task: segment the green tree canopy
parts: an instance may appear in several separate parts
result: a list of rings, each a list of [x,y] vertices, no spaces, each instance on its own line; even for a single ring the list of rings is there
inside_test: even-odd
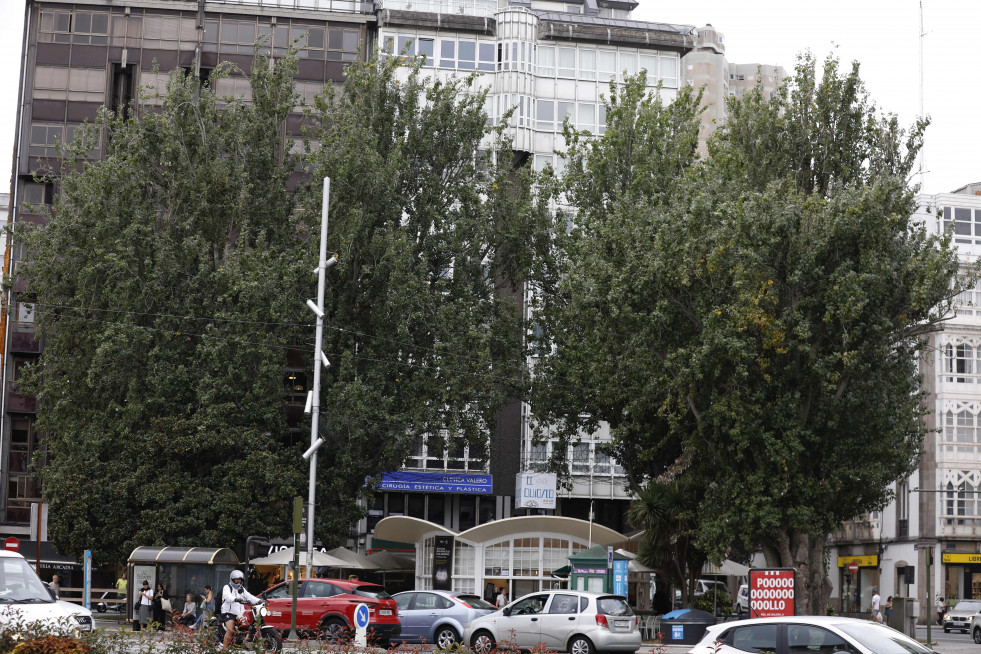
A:
[[[819,74],[813,58],[803,57],[789,86],[770,100],[760,89],[730,103],[729,118],[709,145],[710,160],[683,166],[661,185],[667,197],[613,202],[601,211],[580,210],[577,227],[562,244],[568,266],[541,314],[550,353],[536,369],[535,414],[569,438],[605,419],[612,426],[615,453],[636,485],[694,479],[705,491],[697,512],[698,544],[717,560],[733,545],[746,549],[761,544],[770,564],[797,568],[806,612],[822,612],[829,590],[823,560],[825,539],[843,521],[885,505],[889,483],[915,469],[924,431],[916,360],[927,332],[944,319],[950,298],[959,291],[957,258],[946,237],[933,237],[911,219],[916,204],[908,180],[925,124],[902,130],[893,117],[883,117],[867,98],[856,65],[846,72],[830,57]],[[604,137],[594,149],[573,148],[569,156],[596,168],[595,157],[629,174],[621,142]],[[674,149],[675,136],[659,148]]]
[[[324,349],[334,366],[324,380],[323,406],[330,478],[321,478],[331,502],[353,500],[367,477],[399,469],[411,451],[425,441],[429,456],[459,458],[468,451],[472,468],[486,460],[489,436],[496,424],[495,414],[509,399],[523,395],[526,380],[520,283],[540,254],[546,252],[550,219],[545,202],[533,200],[531,172],[514,169],[507,143],[500,139],[500,129],[488,129],[484,109],[486,92],[477,90],[475,77],[436,81],[416,63],[406,66],[398,56],[349,65],[343,87],[332,87],[315,103],[311,130],[313,179],[331,178],[328,249],[339,254],[339,263],[328,272]],[[320,201],[311,196],[306,206],[319,209]]]
[[[298,354],[313,371],[313,318],[303,301],[316,295],[322,175],[331,175],[330,246],[341,262],[328,272],[328,320],[324,348],[334,365],[323,378],[321,431],[329,444],[319,452],[316,536],[327,543],[347,536],[366,479],[400,467],[416,438],[426,433],[447,439],[452,454],[464,443],[476,459],[484,452],[496,408],[524,384],[521,309],[507,294],[531,263],[536,216],[548,216],[531,202],[530,175],[511,171],[506,151],[499,164],[484,165],[479,145],[502,145],[488,136],[481,94],[469,90],[472,79],[444,85],[420,78],[418,64],[401,67],[398,59],[348,65],[344,88],[329,88],[311,111],[308,152],[288,147],[286,120],[300,102],[293,88],[294,55],[274,63],[258,56],[251,71],[251,101],[215,97],[211,87],[175,71],[160,104],[121,116],[103,111],[92,129],[104,138],[104,159],[78,165],[87,146],[79,142],[67,153],[57,176],[60,191],[43,228],[19,231],[30,258],[19,270],[37,307],[38,330],[45,340],[40,367],[24,376],[24,388],[38,397],[37,430],[45,432],[49,463],[42,468],[43,496],[52,505],[52,537],[64,552],[93,547],[104,560],[123,560],[136,544],[235,546],[250,534],[288,534],[292,496],[305,495],[307,468],[300,456],[309,441],[309,426],[292,431],[286,421],[286,366]],[[234,71],[220,67],[211,82]]]

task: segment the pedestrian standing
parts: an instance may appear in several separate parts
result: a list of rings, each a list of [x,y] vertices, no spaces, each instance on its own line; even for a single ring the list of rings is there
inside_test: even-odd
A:
[[[943,618],[945,611],[946,605],[944,597],[939,597],[936,604],[937,618],[937,624],[941,626],[943,625]]]
[[[149,585],[148,581],[144,580],[142,584],[142,588],[139,594],[139,622],[141,628],[145,628],[150,620],[153,596],[153,592]]]
[[[499,609],[504,607],[507,603],[507,596],[505,587],[500,587],[496,600],[496,605]]]
[[[873,588],[873,593],[871,601],[871,620],[878,622],[882,622],[882,617],[880,613],[880,606],[881,598],[876,588]]]
[[[888,596],[887,600],[883,606],[883,610],[884,622],[888,623],[891,612],[893,596]]]
[[[53,575],[49,586],[51,590],[55,595],[55,599],[60,600],[60,579],[59,575]]]

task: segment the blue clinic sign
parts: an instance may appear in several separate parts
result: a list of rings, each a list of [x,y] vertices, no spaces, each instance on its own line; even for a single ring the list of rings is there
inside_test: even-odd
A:
[[[378,490],[420,492],[475,494],[492,494],[492,475],[451,473],[438,473],[402,471],[383,474]]]
[[[628,560],[613,560],[613,594],[628,598]]]

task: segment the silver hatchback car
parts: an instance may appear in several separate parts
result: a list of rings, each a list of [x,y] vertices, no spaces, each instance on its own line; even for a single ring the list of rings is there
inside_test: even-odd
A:
[[[475,654],[488,654],[501,642],[508,642],[523,650],[529,650],[540,644],[550,650],[572,654],[595,654],[599,652],[614,652],[632,654],[641,647],[641,638],[637,619],[624,597],[604,593],[564,590],[552,590],[525,595],[500,610],[472,621],[465,630],[464,643],[469,644]]]

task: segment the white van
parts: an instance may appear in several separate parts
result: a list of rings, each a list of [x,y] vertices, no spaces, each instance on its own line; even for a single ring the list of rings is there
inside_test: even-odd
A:
[[[29,563],[20,554],[0,549],[0,630],[34,630],[33,625],[42,626],[54,633],[69,635],[82,631],[90,631],[94,628],[91,612],[83,607],[55,600]]]

